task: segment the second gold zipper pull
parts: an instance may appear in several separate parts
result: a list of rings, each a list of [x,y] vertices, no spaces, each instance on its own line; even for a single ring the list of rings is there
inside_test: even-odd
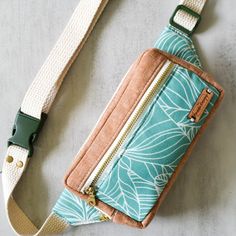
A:
[[[89,196],[87,200],[86,201],[89,205],[93,207],[96,206],[96,201],[95,188],[91,186],[90,187],[86,189],[85,193]]]

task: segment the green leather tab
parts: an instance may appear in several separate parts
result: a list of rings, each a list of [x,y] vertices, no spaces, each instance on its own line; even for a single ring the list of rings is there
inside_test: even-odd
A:
[[[37,139],[40,131],[47,117],[46,113],[42,113],[42,115],[41,119],[38,119],[30,116],[19,111],[17,114],[13,128],[12,132],[12,136],[8,141],[8,146],[12,145],[16,145],[26,149],[29,150],[29,157],[32,156],[33,152],[33,145],[34,143]]]

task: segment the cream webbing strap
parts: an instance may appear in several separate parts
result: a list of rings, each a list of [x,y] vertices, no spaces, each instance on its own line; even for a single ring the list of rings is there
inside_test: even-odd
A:
[[[54,99],[66,73],[81,49],[92,30],[108,1],[109,0],[80,0],[79,4],[75,10],[64,31],[49,55],[26,94],[21,107],[21,112],[33,118],[40,119],[42,113],[48,113]],[[39,230],[30,220],[18,206],[12,196],[13,192],[21,177],[26,167],[29,160],[29,150],[18,145],[10,145],[5,156],[3,163],[2,177],[5,206],[9,221],[14,231],[19,235],[41,235],[56,234],[63,231],[68,227],[68,223],[53,213],[48,218],[42,227]]]
[[[24,113],[40,119],[42,112],[47,113],[49,110],[65,75],[87,39],[106,4],[107,4],[108,0],[80,0],[79,4],[72,16],[67,26],[38,73],[26,94],[21,107],[21,111]]]

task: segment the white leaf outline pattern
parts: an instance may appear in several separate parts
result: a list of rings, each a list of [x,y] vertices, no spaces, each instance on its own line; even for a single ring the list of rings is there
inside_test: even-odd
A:
[[[68,221],[68,223],[75,226],[81,224],[98,222],[99,216],[101,213],[96,209],[89,206],[82,200],[74,194],[65,189],[53,209],[54,212]],[[174,55],[175,55],[201,68],[201,64],[198,56],[193,44],[192,40],[169,25],[164,31],[155,46],[155,47]],[[144,180],[144,183],[148,183],[150,187],[156,188],[156,195],[140,194],[139,196],[141,200],[144,198],[146,202],[155,201],[162,191],[166,183],[172,174],[176,166],[175,162],[171,162],[168,166],[160,165],[161,170],[161,174],[158,174],[158,171],[152,163],[148,163],[148,172],[155,182],[149,182],[143,178],[136,180],[137,183]],[[117,186],[115,183],[106,196],[104,194],[103,198],[105,202],[114,201],[118,209],[125,209],[123,210],[129,212],[129,207],[119,204],[119,195],[114,198],[112,197],[114,193],[117,193]],[[188,130],[182,122],[182,129],[184,133],[189,135],[189,141],[194,137],[194,130]],[[138,209],[131,209],[140,220],[144,218],[146,215],[141,213],[140,203]],[[128,157],[134,155],[134,151],[143,150],[142,146],[142,142],[140,142],[139,148],[137,144],[136,149],[130,148],[129,149]],[[153,204],[143,203],[143,209],[147,212]],[[131,179],[135,179],[135,175],[131,171],[129,175]],[[162,103],[162,108],[168,110],[166,104]],[[193,92],[194,96],[197,97],[197,87]],[[165,124],[166,120],[158,123],[160,125]],[[172,132],[178,135],[177,130],[173,129]],[[181,158],[181,154],[176,158],[176,162]],[[195,88],[195,86],[190,79],[191,86]],[[148,118],[146,124],[142,124],[144,128],[148,123]],[[202,120],[208,115],[208,110]],[[213,88],[213,89],[217,96],[217,91]],[[134,186],[134,192],[138,191]],[[156,139],[153,139],[153,144]],[[88,214],[85,212],[91,212]]]
[[[135,130],[131,133],[115,158],[116,160],[112,168],[105,178],[99,181],[100,185],[98,187],[97,195],[100,200],[128,215],[132,218],[138,221],[142,221],[150,211],[168,182],[181,159],[202,125],[218,97],[219,93],[214,87],[200,79],[197,75],[180,66],[176,66],[174,70],[160,92],[156,96],[154,100],[145,112],[145,116],[142,117],[137,124]],[[201,119],[197,124],[190,121],[187,116],[204,88],[208,87],[214,92],[214,96],[207,109]]]
[[[201,64],[200,60],[193,43],[190,37],[189,37],[177,29],[169,25],[169,26],[165,28],[165,29],[158,40],[155,45],[155,47],[161,50],[165,51],[182,59],[195,65],[200,68],[202,67]]]
[[[64,190],[61,195],[53,209],[53,212],[59,216],[65,219],[69,224],[73,226],[77,226],[82,224],[86,224],[100,222],[100,218],[102,214],[100,211],[95,208],[91,207],[83,200],[72,193],[69,190],[65,189]]]

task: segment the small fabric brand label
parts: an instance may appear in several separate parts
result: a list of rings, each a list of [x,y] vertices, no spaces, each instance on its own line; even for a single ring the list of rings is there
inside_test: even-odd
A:
[[[195,123],[196,122],[199,122],[203,114],[210,102],[213,96],[213,92],[207,88],[205,89],[204,89],[198,99],[188,116],[188,118],[193,119]]]

